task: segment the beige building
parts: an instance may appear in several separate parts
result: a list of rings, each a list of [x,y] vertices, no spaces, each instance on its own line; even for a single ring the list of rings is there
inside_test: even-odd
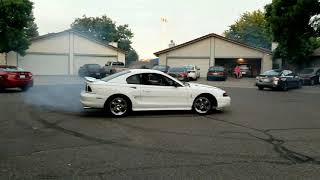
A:
[[[5,54],[4,53],[0,53],[0,65],[5,65]]]
[[[180,66],[187,65],[191,64],[200,67],[201,73],[201,77],[205,77],[209,67],[216,65],[225,66],[229,70],[237,64],[250,64],[254,75],[267,70],[272,69],[272,60],[271,51],[251,46],[220,36],[216,34],[208,34],[208,35],[198,38],[176,46],[154,53],[154,54],[160,58],[159,64],[171,66]]]
[[[31,44],[27,50],[25,56],[21,56],[14,52],[7,53],[7,64],[10,65],[18,66],[37,75],[77,75],[80,67],[85,64],[92,64],[90,63],[105,65],[109,61],[120,61],[125,63],[125,56],[124,52],[115,46],[104,44],[92,39],[81,33],[71,30],[68,30],[57,33],[53,33],[38,37],[33,39]]]

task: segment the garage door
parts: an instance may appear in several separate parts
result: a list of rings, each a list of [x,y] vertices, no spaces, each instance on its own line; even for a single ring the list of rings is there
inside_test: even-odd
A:
[[[32,54],[28,54],[24,56],[19,56],[18,61],[18,66],[26,70],[31,72],[35,75],[67,75],[68,73],[68,56],[64,55],[48,55]]]
[[[187,59],[169,58],[167,62],[167,65],[171,67],[181,66],[190,65],[195,65],[199,67],[200,69],[200,76],[202,77],[206,77],[207,72],[209,68],[209,59]]]
[[[117,58],[115,57],[110,57],[92,56],[74,56],[74,74],[77,75],[78,75],[78,72],[79,68],[85,64],[98,64],[102,66],[103,66],[109,61],[117,61]]]

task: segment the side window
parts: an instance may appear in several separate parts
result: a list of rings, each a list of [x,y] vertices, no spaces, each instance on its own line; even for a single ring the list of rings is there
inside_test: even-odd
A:
[[[172,80],[162,75],[154,73],[144,73],[146,74],[142,74],[142,84],[145,85],[163,86],[174,86],[175,84],[176,83]]]
[[[288,75],[293,72],[286,70],[285,70],[282,72],[282,76],[290,76]]]
[[[128,84],[141,84],[141,80],[140,76],[142,75],[139,74],[135,74],[137,75],[133,75],[127,78],[126,80]]]

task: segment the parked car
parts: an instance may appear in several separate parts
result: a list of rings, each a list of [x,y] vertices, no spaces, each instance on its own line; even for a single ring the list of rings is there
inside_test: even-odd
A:
[[[99,108],[104,109],[112,115],[118,117],[125,116],[131,111],[143,111],[166,110],[193,110],[197,113],[202,114],[209,114],[214,109],[222,109],[231,105],[231,99],[225,91],[215,87],[193,83],[184,83],[172,77],[167,74],[157,70],[145,69],[133,69],[131,70],[123,71],[106,77],[100,80],[94,78],[86,77],[86,90],[81,92],[81,102],[84,108]]]
[[[299,75],[301,78],[303,82],[303,84],[308,84],[312,86],[316,84],[320,84],[320,67],[316,67],[314,68],[306,68],[302,70],[299,74]]]
[[[106,75],[106,71],[98,64],[86,64],[79,68],[79,69],[78,73],[80,77],[87,77],[85,76],[89,77],[100,78],[98,79],[105,77]]]
[[[277,69],[273,70],[270,70],[263,73],[256,77],[256,86],[257,86],[259,90],[263,90],[264,88],[279,89],[286,91],[290,88],[301,88],[302,84],[302,81],[299,76],[298,76],[291,71],[289,70],[282,70]]]
[[[238,64],[238,65],[240,69],[241,75],[244,77],[251,77],[253,76],[252,67],[250,64]],[[232,69],[233,74],[234,73],[233,71],[235,67],[235,65]]]
[[[212,80],[221,80],[225,81],[227,78],[227,73],[226,69],[222,66],[211,66],[208,70],[207,76],[207,80],[209,81]]]
[[[25,91],[29,89],[31,87],[33,87],[33,77],[32,73],[24,70],[18,67],[14,66],[6,66],[0,65],[0,90],[2,90],[8,88],[19,88],[23,91]]]
[[[168,74],[171,76],[181,81],[189,81],[188,72],[186,68],[184,67],[171,67],[170,69],[169,67]]]
[[[161,71],[162,72],[167,73],[170,67],[165,65],[156,65],[158,66],[154,66],[152,69]]]
[[[111,61],[107,62],[107,64],[105,64],[104,68],[107,74],[112,74],[126,70],[128,70],[128,68],[126,68],[124,63],[122,62],[114,62]]]
[[[194,65],[186,65],[185,68],[186,68],[188,72],[188,76],[189,80],[198,80],[196,79],[200,78],[200,68]]]

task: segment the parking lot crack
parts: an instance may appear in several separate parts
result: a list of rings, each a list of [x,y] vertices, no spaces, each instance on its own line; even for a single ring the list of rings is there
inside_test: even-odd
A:
[[[205,118],[224,123],[228,124],[233,126],[240,127],[251,130],[255,132],[262,133],[267,137],[269,138],[263,138],[256,136],[251,133],[247,132],[228,132],[231,133],[241,133],[257,139],[261,141],[265,142],[273,146],[274,151],[280,155],[280,157],[281,157],[292,162],[293,163],[297,164],[302,163],[307,163],[320,165],[320,161],[313,158],[309,156],[289,149],[284,145],[286,141],[279,139],[275,138],[270,132],[272,131],[279,130],[289,130],[287,129],[269,129],[263,130],[251,127],[245,125],[216,118],[211,117],[209,116],[205,116]],[[295,128],[298,129],[306,129],[304,128]],[[316,129],[314,128],[309,128],[312,129]]]

